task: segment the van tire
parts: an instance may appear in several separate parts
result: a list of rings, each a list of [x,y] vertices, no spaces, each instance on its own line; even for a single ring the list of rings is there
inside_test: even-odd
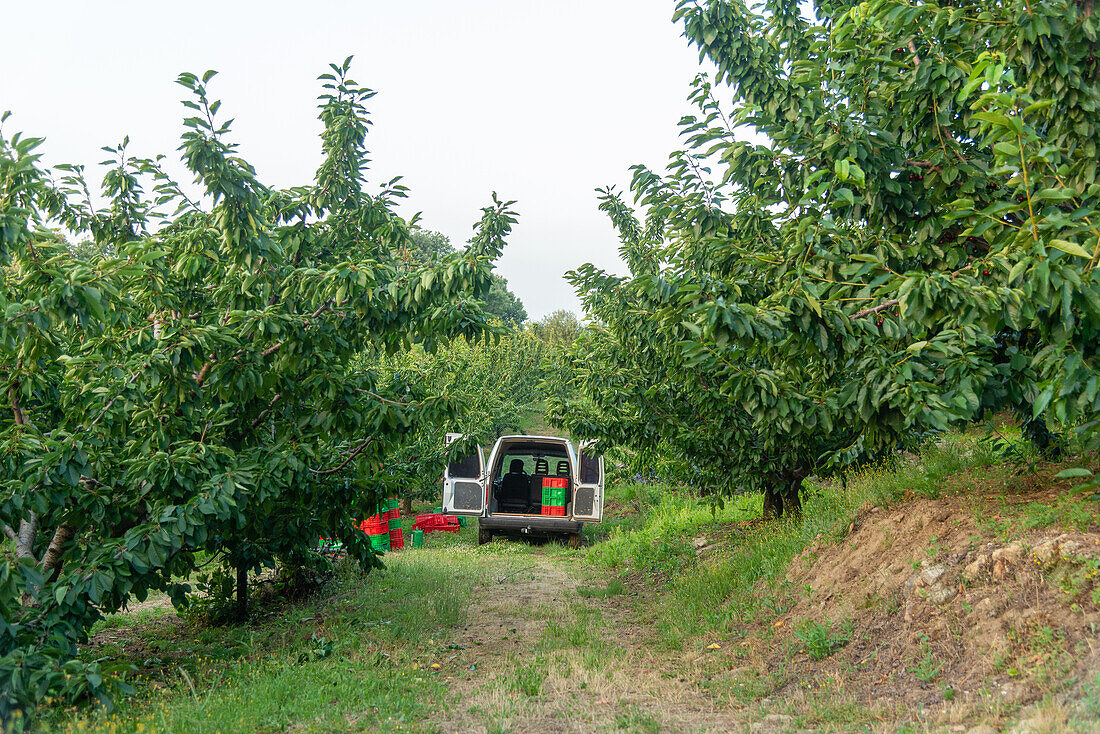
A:
[[[567,536],[567,544],[569,548],[573,549],[577,549],[581,548],[582,544],[582,537],[580,533],[572,533]]]
[[[483,529],[479,527],[478,534],[478,546],[483,545],[491,542],[492,538],[492,534],[489,530]]]

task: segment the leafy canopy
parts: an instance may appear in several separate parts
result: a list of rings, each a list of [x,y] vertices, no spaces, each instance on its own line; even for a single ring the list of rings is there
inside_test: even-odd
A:
[[[47,696],[71,700],[90,693],[107,702],[112,691],[108,670],[74,657],[92,622],[157,588],[182,602],[198,553],[219,557],[242,573],[273,563],[312,564],[318,535],[337,536],[361,563],[378,564],[355,524],[392,484],[383,461],[423,423],[450,420],[460,401],[433,393],[399,393],[362,359],[461,337],[478,340],[488,333],[482,302],[492,283],[491,268],[515,219],[508,203],[496,199],[484,209],[468,248],[410,267],[394,255],[411,244],[409,224],[392,210],[405,189],[395,178],[371,194],[366,184],[367,102],[374,93],[349,78],[350,59],[321,76],[322,161],[313,183],[283,191],[266,186],[241,156],[208,86],[215,73],[180,75],[188,111],[179,152],[201,195],[195,199],[163,171],[163,159],[137,159],[124,143],[112,149],[103,181],[104,207],[95,208],[81,167],[41,168],[38,138],[0,135],[0,365],[7,408],[0,416],[0,522],[16,549],[0,563],[0,728],[21,726],[19,715]]]
[[[556,418],[576,432],[652,450],[662,446],[692,461],[729,491],[764,485],[776,511],[796,500],[801,477],[842,467],[991,408],[1011,408],[1030,418],[1095,434],[1100,402],[1097,348],[1100,322],[1098,139],[1100,84],[1096,63],[1098,21],[1091,1],[817,2],[808,16],[797,2],[774,0],[757,9],[736,0],[680,1],[674,14],[715,74],[697,78],[690,94],[699,112],[681,121],[687,144],[662,174],[636,166],[631,188],[645,214],[643,222],[610,190],[601,203],[619,230],[630,275],[617,278],[586,264],[571,276],[594,322],[573,355],[571,377],[581,396],[555,405]]]

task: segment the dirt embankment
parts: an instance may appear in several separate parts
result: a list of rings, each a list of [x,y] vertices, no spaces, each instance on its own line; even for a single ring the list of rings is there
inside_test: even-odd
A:
[[[838,635],[851,634],[850,643],[823,661],[814,661],[809,654],[794,657],[799,673],[791,679],[843,679],[847,690],[866,702],[884,700],[946,711],[968,702],[988,707],[994,701],[1005,706],[1034,702],[1047,693],[1062,691],[1075,681],[1088,681],[1100,668],[1100,533],[1050,529],[1000,537],[983,530],[959,499],[915,501],[890,510],[870,509],[860,514],[842,542],[823,540],[806,550],[790,567],[786,580],[802,593],[797,603],[772,626],[796,644],[804,641],[806,620],[831,624]]]

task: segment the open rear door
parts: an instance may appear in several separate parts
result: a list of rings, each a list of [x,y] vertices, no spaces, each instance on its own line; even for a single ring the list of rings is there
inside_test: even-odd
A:
[[[485,487],[482,481],[484,470],[484,456],[480,445],[475,451],[451,461],[447,466],[444,474],[442,506],[445,513],[459,515],[479,516],[484,513],[486,496]],[[463,434],[446,434],[445,446],[462,438]]]
[[[604,496],[604,466],[603,457],[596,454],[594,442],[586,442],[580,446],[576,479],[574,490],[573,513],[574,520],[597,522],[602,520]]]

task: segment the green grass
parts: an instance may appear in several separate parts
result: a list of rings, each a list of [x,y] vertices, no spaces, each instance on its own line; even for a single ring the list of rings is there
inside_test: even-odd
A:
[[[626,732],[636,732],[640,734],[658,734],[661,730],[661,726],[657,720],[634,705],[629,705],[622,711],[616,714],[615,720],[616,730]]]
[[[519,567],[522,557],[506,545],[475,546],[473,525],[456,534],[430,533],[424,549],[386,555],[387,570],[363,575],[352,563],[343,563],[331,587],[314,599],[274,611],[246,626],[202,627],[175,620],[173,624],[148,626],[148,619],[117,615],[102,623],[102,629],[127,631],[129,645],[116,653],[120,662],[134,664],[142,672],[133,679],[140,693],[122,701],[117,712],[55,711],[43,722],[45,731],[159,732],[294,731],[311,732],[421,730],[447,692],[442,678],[451,670],[433,671],[430,664],[447,660],[448,648],[442,641],[465,620],[472,587],[485,576],[489,556],[493,574]]]
[[[625,587],[621,580],[616,579],[612,579],[607,582],[606,586],[602,587],[597,586],[593,587],[580,586],[576,589],[580,596],[588,598],[607,598],[613,596],[620,595],[625,593]]]
[[[921,651],[922,655],[909,670],[917,679],[925,683],[930,683],[935,681],[939,676],[944,664],[934,654],[929,642],[927,635],[922,635],[921,640]]]
[[[751,518],[760,514],[760,498],[754,496],[742,497],[728,502],[721,508],[705,504],[682,488],[660,485],[640,486],[632,485],[618,490],[611,497],[612,501],[640,505],[643,510],[621,520],[611,527],[605,540],[590,548],[588,554],[590,560],[607,568],[648,573],[675,573],[692,562],[696,556],[689,535],[708,526],[720,526]]]
[[[532,698],[539,696],[542,691],[543,684],[548,676],[546,659],[537,658],[528,662],[518,662],[511,659],[507,661],[514,666],[510,674],[505,677],[506,686],[511,690]]]

